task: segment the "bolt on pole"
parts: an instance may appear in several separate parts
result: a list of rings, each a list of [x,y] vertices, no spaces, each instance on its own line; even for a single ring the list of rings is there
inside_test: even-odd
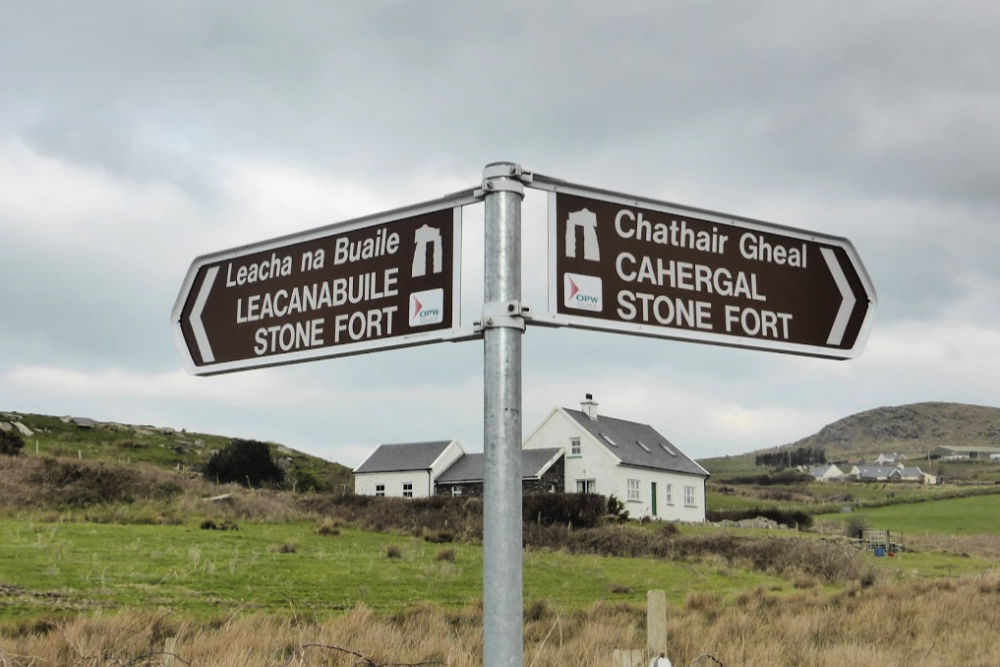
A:
[[[498,161],[484,167],[483,189],[485,194],[485,253],[483,326],[484,330],[484,549],[484,666],[489,667],[521,666],[523,662],[522,496],[520,467],[522,428],[521,347],[524,321],[521,315],[521,203],[523,196],[520,165]]]

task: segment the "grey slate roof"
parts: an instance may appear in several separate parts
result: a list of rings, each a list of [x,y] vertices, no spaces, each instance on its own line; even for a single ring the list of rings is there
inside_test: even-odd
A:
[[[709,473],[703,468],[687,456],[649,425],[599,415],[597,421],[592,420],[583,411],[563,408],[564,411],[626,465],[685,473],[708,477]]]
[[[484,480],[484,453],[473,453],[462,456],[451,466],[437,477],[435,483],[481,482]],[[551,448],[547,449],[530,449],[521,451],[521,461],[520,470],[522,479],[530,479],[541,476],[543,466],[564,450],[558,448]]]
[[[452,441],[439,441],[393,444],[382,444],[353,472],[358,473],[403,471],[410,470],[429,470],[433,463]]]
[[[887,466],[875,466],[861,465],[857,467],[859,478],[871,479],[888,478],[896,469],[895,467]]]

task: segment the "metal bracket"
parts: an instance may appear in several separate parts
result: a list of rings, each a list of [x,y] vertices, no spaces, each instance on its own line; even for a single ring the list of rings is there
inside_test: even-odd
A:
[[[498,302],[484,303],[481,320],[472,324],[477,332],[492,328],[514,328],[524,331],[526,319],[530,319],[530,309],[519,301],[511,301],[507,302]]]
[[[482,187],[474,192],[475,196],[482,197],[489,192],[513,192],[524,197],[524,184],[531,184],[533,180],[533,173],[524,171],[520,165],[507,163],[497,163],[488,165],[484,169]]]

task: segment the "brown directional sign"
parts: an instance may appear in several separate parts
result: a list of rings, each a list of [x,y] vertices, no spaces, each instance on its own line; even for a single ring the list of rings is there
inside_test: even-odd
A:
[[[536,178],[536,187],[549,189],[550,319],[556,324],[832,358],[850,358],[859,355],[874,313],[876,294],[852,245],[844,239],[753,220],[565,184],[548,184]]]
[[[475,200],[468,196],[432,202],[197,258],[186,277],[172,314],[175,337],[186,358],[188,369],[195,374],[212,374],[466,337],[459,329],[461,225],[461,205]]]

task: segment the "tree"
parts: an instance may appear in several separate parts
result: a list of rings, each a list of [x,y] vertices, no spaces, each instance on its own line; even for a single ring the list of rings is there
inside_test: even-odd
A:
[[[206,465],[204,472],[205,477],[215,480],[220,483],[234,482],[253,488],[265,485],[279,485],[284,479],[284,472],[274,460],[267,444],[259,441],[234,439],[224,448],[214,453]]]
[[[18,455],[24,447],[24,442],[22,436],[18,433],[14,431],[6,431],[0,430],[0,454],[4,454],[12,456]]]

